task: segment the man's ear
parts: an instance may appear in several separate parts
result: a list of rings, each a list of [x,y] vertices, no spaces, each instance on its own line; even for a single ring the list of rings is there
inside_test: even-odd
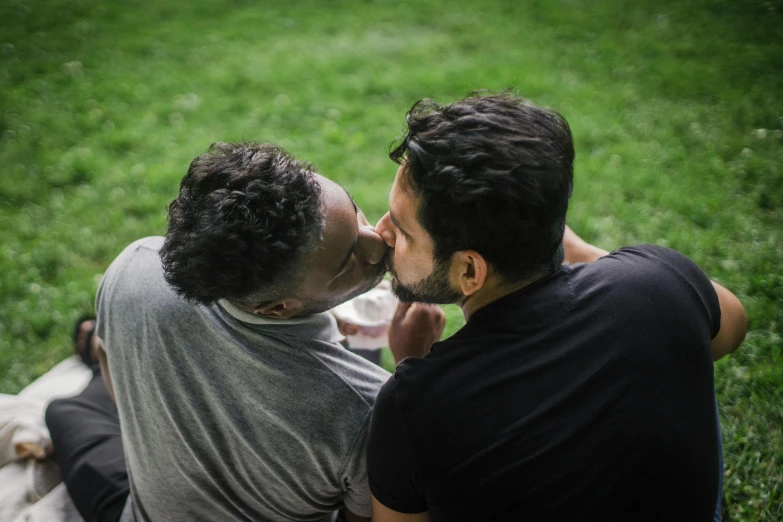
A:
[[[451,262],[451,271],[450,271],[452,283],[459,287],[464,295],[468,296],[472,295],[484,287],[488,274],[488,265],[483,256],[474,250],[463,250],[453,254]]]
[[[285,299],[265,302],[255,306],[247,308],[247,311],[255,315],[271,319],[286,319],[291,317],[299,311],[302,307],[302,302],[294,298],[287,298]]]

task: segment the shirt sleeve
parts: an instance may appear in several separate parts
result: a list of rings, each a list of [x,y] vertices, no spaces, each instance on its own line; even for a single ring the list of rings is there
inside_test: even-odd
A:
[[[714,339],[720,329],[721,312],[719,299],[710,279],[700,268],[697,264],[684,255],[672,249],[653,245],[639,245],[631,247],[626,247],[612,252],[611,256],[629,256],[636,259],[640,273],[645,276],[646,284],[654,286],[660,291],[664,291],[670,295],[677,296],[685,303],[684,310],[697,315],[709,325],[710,339]],[[653,262],[661,269],[657,270],[649,270],[649,262]]]
[[[343,503],[348,510],[357,515],[363,517],[371,517],[371,510],[370,491],[368,481],[366,459],[364,458],[366,454],[368,429],[367,427],[369,411],[362,425],[364,426],[359,435],[355,444],[355,448],[349,461],[343,473],[343,484],[344,490]]]
[[[425,494],[420,482],[409,432],[397,400],[395,389],[395,379],[393,375],[382,388],[377,398],[371,420],[367,456],[370,489],[375,498],[385,506],[400,513],[420,513],[428,510]]]
[[[104,351],[109,352],[107,329],[108,331],[109,313],[112,307],[108,304],[114,293],[115,280],[119,265],[124,265],[124,259],[127,255],[127,248],[112,263],[104,273],[99,284],[95,299],[96,323],[96,335],[104,341],[102,347]]]
[[[97,321],[96,328],[96,335],[104,341],[103,346],[104,351],[108,354],[111,349],[109,340],[111,327],[109,317],[113,309],[115,317],[117,315],[118,299],[122,297],[122,291],[118,291],[118,286],[129,279],[125,273],[128,266],[139,248],[146,246],[155,250],[159,249],[163,241],[163,237],[150,237],[137,240],[126,247],[109,266],[102,277],[96,294],[95,307]],[[155,262],[160,263],[159,259],[156,255]]]
[[[97,320],[96,331],[96,335],[101,339],[106,339],[106,325],[107,321],[106,316],[106,311],[108,307],[105,303],[107,299],[106,295],[109,291],[105,288],[108,286],[107,279],[107,274],[105,273],[102,277],[96,294],[95,307]],[[103,351],[107,349],[104,342]]]

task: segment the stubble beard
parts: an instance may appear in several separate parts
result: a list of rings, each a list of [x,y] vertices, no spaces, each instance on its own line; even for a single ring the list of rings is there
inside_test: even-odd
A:
[[[400,301],[410,303],[415,302],[433,304],[449,304],[456,303],[462,296],[452,288],[449,283],[448,264],[440,261],[436,262],[431,274],[424,279],[410,285],[402,285],[395,271],[389,254],[386,261],[386,265],[389,272],[393,277],[391,287],[394,294]]]

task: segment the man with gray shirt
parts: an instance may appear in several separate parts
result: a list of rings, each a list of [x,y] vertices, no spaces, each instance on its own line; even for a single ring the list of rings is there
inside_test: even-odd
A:
[[[88,520],[327,520],[340,508],[348,521],[370,516],[370,498],[364,458],[369,417],[377,393],[390,374],[341,347],[336,321],[326,310],[375,286],[383,277],[386,246],[345,190],[274,145],[219,144],[194,160],[170,209],[167,236],[138,240],[126,248],[106,271],[97,293],[97,335],[88,335],[87,361],[93,348],[101,369],[82,395],[52,403],[46,414],[58,462],[75,505]],[[437,308],[404,306],[394,319],[392,340],[398,358],[421,349],[416,343],[433,343],[443,330],[443,315]]]

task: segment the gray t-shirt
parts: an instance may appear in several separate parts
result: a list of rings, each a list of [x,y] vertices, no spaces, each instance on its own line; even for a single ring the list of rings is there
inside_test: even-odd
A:
[[[106,271],[97,293],[98,335],[103,339],[117,401],[132,493],[132,511],[138,520],[194,521],[271,520],[325,520],[342,504],[358,515],[370,516],[370,494],[366,475],[365,452],[369,418],[376,395],[390,374],[341,347],[334,317],[327,313],[285,320],[267,320],[243,311],[223,301],[211,306],[196,306],[178,297],[164,280],[158,251],[164,241],[160,236],[139,240],[127,247]]]

